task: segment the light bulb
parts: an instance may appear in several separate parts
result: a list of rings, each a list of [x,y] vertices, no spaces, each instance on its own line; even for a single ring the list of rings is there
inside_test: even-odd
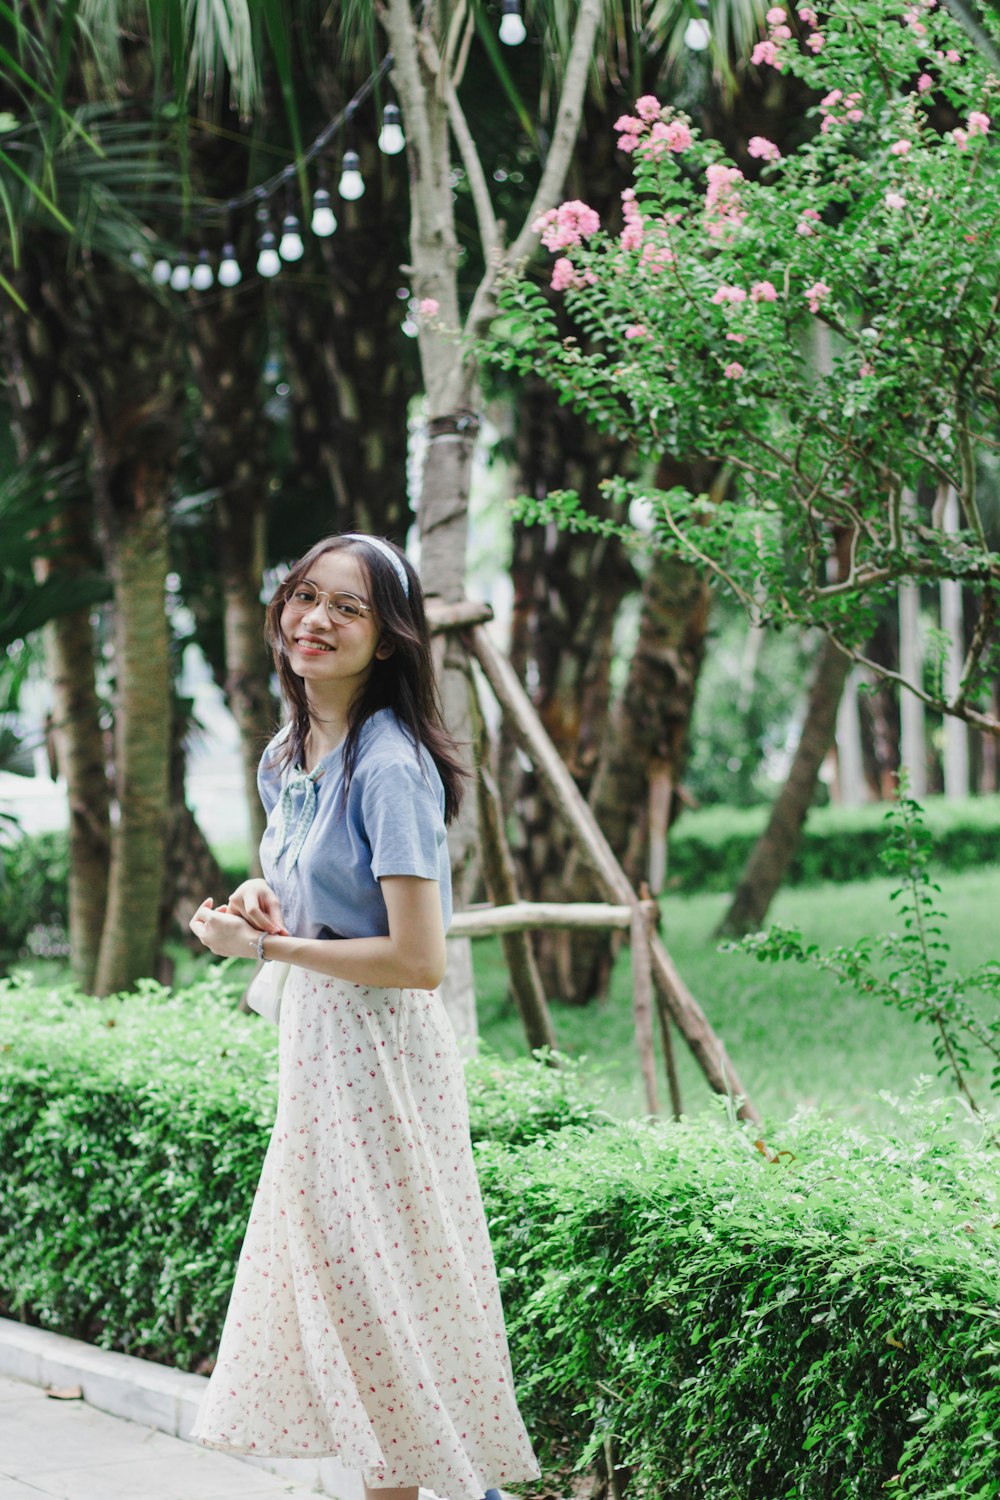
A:
[[[191,278],[191,286],[198,291],[203,291],[208,289],[213,285],[214,275],[211,265],[208,250],[202,249],[199,253],[198,262],[193,271]]]
[[[281,259],[276,246],[274,233],[268,230],[261,235],[259,243],[259,253],[256,267],[259,274],[265,278],[271,278],[277,275],[281,268]]]
[[[709,24],[704,18],[691,18],[687,23],[684,34],[685,45],[692,51],[702,51],[708,48],[711,35]]]
[[[350,150],[344,153],[342,173],[338,186],[339,195],[346,201],[355,201],[361,198],[365,191],[365,186],[360,170],[360,161],[357,153]]]
[[[170,276],[169,283],[172,289],[179,292],[185,291],[191,287],[191,271],[186,261],[181,258],[173,268]]]
[[[170,261],[164,258],[156,260],[152,268],[152,278],[155,284],[163,286],[169,283],[171,279],[172,267]]]
[[[242,273],[241,268],[237,260],[234,246],[230,243],[226,243],[223,247],[218,273],[219,284],[228,288],[236,285],[242,280]]]
[[[520,0],[503,0],[503,14],[499,29],[499,40],[507,46],[518,46],[526,39],[526,29],[520,13]]]
[[[301,236],[299,222],[293,214],[285,215],[282,226],[282,235],[278,249],[282,259],[287,262],[295,262],[302,258],[304,251],[304,244]]]
[[[319,237],[328,237],[334,233],[337,227],[337,220],[330,206],[330,193],[324,188],[317,188],[313,197],[313,211],[311,221],[312,232]]]
[[[389,155],[399,154],[405,148],[405,139],[401,124],[400,112],[398,106],[392,103],[387,103],[383,112],[383,119],[382,128],[378,138],[378,146],[383,153]]]

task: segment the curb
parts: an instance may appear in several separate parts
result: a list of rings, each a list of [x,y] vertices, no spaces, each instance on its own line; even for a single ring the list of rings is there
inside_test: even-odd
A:
[[[85,1342],[0,1317],[0,1374],[38,1387],[80,1385],[84,1402],[113,1416],[128,1419],[186,1441],[209,1379],[113,1351],[103,1350]],[[251,1466],[295,1481],[335,1500],[365,1500],[362,1475],[333,1457],[321,1459],[291,1459],[230,1455]],[[429,1491],[421,1491],[421,1500],[436,1500]]]

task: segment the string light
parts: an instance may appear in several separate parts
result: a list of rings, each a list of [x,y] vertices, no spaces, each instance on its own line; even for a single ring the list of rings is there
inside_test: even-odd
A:
[[[313,196],[313,208],[310,228],[313,234],[321,238],[330,237],[337,229],[337,220],[330,205],[330,195],[328,190],[321,186],[316,189]]]
[[[502,17],[499,28],[499,38],[502,43],[508,46],[518,46],[526,39],[526,29],[521,14],[521,5],[520,0],[503,0],[502,7]]]
[[[198,261],[192,273],[191,280],[191,286],[197,291],[205,291],[211,287],[215,279],[211,265],[209,252],[204,248],[199,251]]]
[[[346,201],[356,201],[362,197],[365,191],[365,186],[360,169],[360,159],[356,151],[349,149],[343,154],[342,171],[338,186],[338,191],[341,198]]]
[[[711,39],[711,32],[708,16],[709,11],[708,0],[698,0],[698,4],[701,15],[697,17],[692,17],[688,20],[684,33],[684,41],[689,50],[697,52],[704,51],[709,47]]]
[[[226,288],[235,287],[242,280],[242,271],[236,256],[235,248],[232,243],[228,242],[223,245],[221,260],[218,271],[218,280],[220,285]]]
[[[276,238],[271,228],[269,210],[263,201],[258,208],[256,216],[261,229],[258,241],[258,255],[256,266],[259,275],[267,279],[272,278],[278,274],[281,268],[281,258],[278,252]]]
[[[187,291],[191,285],[191,271],[185,255],[181,254],[174,265],[169,278],[169,284],[172,289],[179,292]]]
[[[382,119],[382,126],[378,139],[378,146],[384,154],[392,156],[401,153],[405,146],[405,138],[401,124],[401,117],[398,105],[389,101],[385,106]]]
[[[393,55],[388,53],[343,109],[328,123],[296,162],[289,164],[265,181],[223,202],[205,203],[192,212],[195,223],[225,221],[225,237],[216,274],[209,249],[200,247],[192,269],[190,253],[179,250],[171,260],[161,255],[148,271],[154,284],[182,292],[188,289],[207,290],[216,282],[226,290],[239,285],[243,277],[232,234],[232,216],[256,201],[258,228],[256,269],[266,280],[278,275],[284,262],[296,263],[306,253],[301,224],[292,207],[291,192],[295,181],[309,164],[322,157],[333,138],[344,129],[348,132],[338,187],[344,201],[356,201],[366,193],[358,154],[351,144],[352,117],[393,66]],[[327,238],[337,230],[337,220],[320,165],[319,182],[313,194],[309,226],[315,237]],[[397,155],[406,147],[399,106],[391,100],[384,107],[378,142],[386,155]],[[268,201],[282,189],[286,199],[279,243],[272,226]],[[141,267],[135,258],[136,269],[147,269],[145,257]]]
[[[304,253],[304,245],[300,231],[299,219],[293,214],[289,213],[284,217],[282,225],[282,235],[278,248],[281,259],[287,262],[295,262],[301,259]]]

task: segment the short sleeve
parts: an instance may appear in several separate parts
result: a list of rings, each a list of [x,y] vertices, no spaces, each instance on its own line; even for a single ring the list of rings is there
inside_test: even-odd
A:
[[[361,808],[365,834],[372,851],[372,872],[376,879],[396,875],[410,875],[437,880],[440,876],[440,849],[446,838],[443,816],[438,797],[417,763],[379,766],[367,777],[363,788]]]
[[[271,762],[280,739],[280,735],[268,745],[258,765],[257,776],[257,786],[259,795],[268,819],[280,796],[281,780],[279,771]]]

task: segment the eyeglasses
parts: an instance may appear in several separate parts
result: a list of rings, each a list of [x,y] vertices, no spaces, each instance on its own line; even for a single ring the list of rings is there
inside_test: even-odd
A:
[[[302,583],[285,599],[285,607],[297,614],[305,614],[315,607],[321,597],[325,599],[327,611],[334,622],[344,624],[356,622],[364,616],[372,613],[371,607],[352,594],[344,592],[330,593],[316,589],[312,584]]]

